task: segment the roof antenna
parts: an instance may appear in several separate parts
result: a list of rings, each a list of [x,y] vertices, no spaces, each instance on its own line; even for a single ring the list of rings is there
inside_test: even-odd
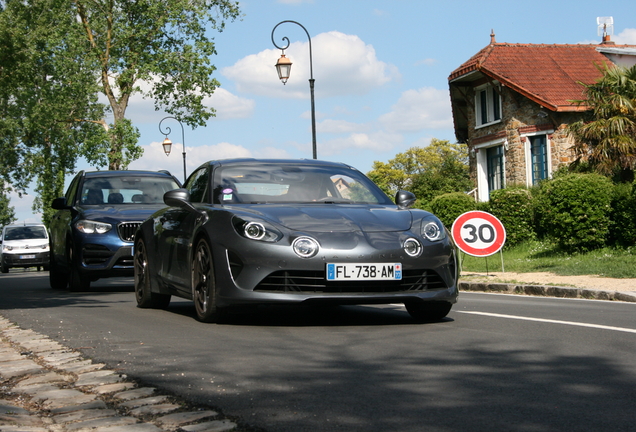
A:
[[[490,42],[491,44],[495,44],[496,43],[494,29],[491,29],[491,33],[490,36],[491,40]]]
[[[597,17],[598,33],[599,36],[602,36],[602,43],[610,43],[610,37],[613,33],[613,17]]]

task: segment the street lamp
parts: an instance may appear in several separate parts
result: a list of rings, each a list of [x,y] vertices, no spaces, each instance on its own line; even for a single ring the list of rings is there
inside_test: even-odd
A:
[[[285,57],[284,51],[289,47],[290,43],[289,38],[283,36],[282,40],[287,42],[283,48],[277,45],[274,39],[274,32],[278,26],[284,23],[292,23],[301,27],[307,35],[309,42],[310,75],[309,83],[310,87],[311,105],[312,137],[312,141],[313,159],[317,159],[316,131],[315,116],[314,89],[313,67],[311,38],[305,27],[296,21],[286,20],[279,23],[273,28],[271,36],[272,42],[274,46],[282,51],[281,56],[275,65],[280,79],[285,85],[289,77],[292,63],[289,59]]]
[[[186,155],[184,135],[184,129],[182,124],[179,120],[174,117],[169,116],[164,118],[160,121],[159,126],[160,133],[164,134],[165,138],[162,144],[166,156],[169,156],[170,152],[171,152],[172,142],[167,136],[171,133],[171,129],[168,125],[165,129],[165,133],[161,126],[162,122],[167,119],[172,119],[178,122],[181,127],[182,131],[183,161],[184,185],[186,180]]]

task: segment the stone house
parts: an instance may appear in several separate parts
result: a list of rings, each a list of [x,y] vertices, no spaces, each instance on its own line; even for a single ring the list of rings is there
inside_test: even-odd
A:
[[[584,88],[581,83],[591,84],[603,75],[599,67],[608,64],[633,65],[636,58],[636,45],[616,45],[605,35],[601,44],[527,44],[497,43],[491,33],[491,42],[449,75],[449,84],[455,132],[458,142],[468,144],[471,176],[476,187],[474,194],[479,201],[488,201],[490,191],[513,185],[532,185],[550,176],[558,168],[573,161],[572,138],[566,131],[566,126],[579,119],[588,107],[574,102],[584,98]]]

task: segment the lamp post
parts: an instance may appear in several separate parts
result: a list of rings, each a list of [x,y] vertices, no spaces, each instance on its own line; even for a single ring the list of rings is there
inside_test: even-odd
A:
[[[315,116],[314,89],[313,67],[311,38],[305,27],[296,21],[286,20],[279,23],[273,28],[271,36],[272,42],[274,46],[282,51],[281,58],[280,57],[275,65],[280,79],[285,85],[289,77],[292,63],[289,59],[285,57],[284,52],[289,46],[290,44],[289,38],[283,36],[282,40],[287,42],[283,48],[277,45],[274,39],[274,32],[278,26],[284,23],[292,23],[301,27],[307,35],[309,42],[310,75],[309,83],[310,87],[311,105],[312,137],[312,141],[313,159],[317,159],[316,131]]]
[[[164,132],[161,127],[162,122],[167,119],[172,119],[178,122],[181,127],[182,131],[183,158],[183,162],[184,184],[186,180],[186,155],[184,135],[184,129],[182,123],[178,119],[174,117],[169,116],[164,118],[160,121],[159,126],[160,133],[164,134],[165,138],[162,144],[166,156],[169,156],[170,152],[171,152],[172,142],[168,137],[171,132],[171,128],[167,125]]]

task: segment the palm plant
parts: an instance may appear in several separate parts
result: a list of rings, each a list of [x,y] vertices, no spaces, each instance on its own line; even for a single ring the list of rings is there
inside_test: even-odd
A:
[[[571,124],[568,129],[575,139],[574,149],[579,162],[586,162],[599,173],[606,175],[618,176],[619,181],[630,182],[634,180],[634,171],[636,167],[636,65],[628,68],[611,65],[606,65],[598,68],[603,71],[603,77],[593,84],[584,84],[586,99],[575,102],[592,108],[587,118]]]

